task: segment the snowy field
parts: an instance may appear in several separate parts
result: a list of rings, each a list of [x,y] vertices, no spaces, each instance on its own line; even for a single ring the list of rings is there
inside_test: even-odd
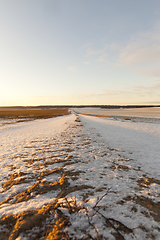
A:
[[[132,119],[99,117],[77,114],[73,111],[70,115],[54,118],[0,125],[0,217],[0,239],[4,240],[61,239],[95,239],[124,240],[136,239],[140,240],[147,239],[160,239],[160,127],[158,114],[154,119],[154,114],[140,115],[132,114]],[[94,110],[94,115],[101,115]]]
[[[87,114],[97,115],[111,117],[120,120],[125,120],[140,121],[147,122],[160,123],[160,108],[158,107],[153,107],[147,108],[126,108],[114,109],[96,108],[76,108],[74,109],[75,111],[80,113]]]

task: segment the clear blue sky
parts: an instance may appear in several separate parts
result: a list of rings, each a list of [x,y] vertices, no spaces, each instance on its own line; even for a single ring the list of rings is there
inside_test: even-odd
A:
[[[160,104],[160,0],[154,0],[73,0],[0,0],[0,106],[19,105],[44,105],[49,104],[53,105],[80,104]]]

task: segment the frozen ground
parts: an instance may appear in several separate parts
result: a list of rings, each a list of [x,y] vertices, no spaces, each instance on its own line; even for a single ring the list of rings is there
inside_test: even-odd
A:
[[[160,162],[159,158],[160,128],[159,123],[151,123],[115,120],[112,119],[79,115],[74,114],[51,119],[2,125],[0,129],[0,169],[0,239],[15,239],[20,240],[41,239],[114,239],[118,240],[125,239],[160,239]]]
[[[120,120],[130,120],[138,122],[142,121],[143,122],[159,123],[160,125],[160,109],[159,107],[141,108],[126,108],[114,109],[96,108],[91,108],[87,107],[85,108],[75,108],[74,110],[79,113],[85,114],[89,114],[96,115],[105,116],[113,118]]]

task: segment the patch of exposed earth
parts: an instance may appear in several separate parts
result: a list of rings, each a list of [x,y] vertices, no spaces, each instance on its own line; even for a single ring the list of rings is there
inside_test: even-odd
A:
[[[31,141],[29,145],[24,146],[23,151],[10,157],[9,162],[6,156],[6,162],[8,162],[1,171],[8,171],[8,176],[1,180],[0,225],[0,240],[8,240],[59,239],[114,239],[118,240],[129,239],[160,239],[160,181],[142,170],[140,165],[136,159],[129,159],[125,157],[125,153],[115,149],[108,148],[106,144],[101,140],[101,136],[96,133],[90,133],[80,121],[77,117],[74,123],[70,125],[67,129],[55,138],[47,139],[38,139]]]

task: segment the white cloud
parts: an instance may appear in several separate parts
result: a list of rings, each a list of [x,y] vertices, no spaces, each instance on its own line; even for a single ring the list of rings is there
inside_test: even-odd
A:
[[[160,62],[160,45],[155,43],[150,43],[140,42],[131,42],[120,52],[119,59],[119,63],[123,65],[129,65],[148,64],[154,64],[158,62]]]
[[[99,103],[104,104],[105,101],[107,105],[108,104],[152,104],[153,102],[156,103],[160,104],[160,81],[156,81],[152,84],[149,84],[144,86],[140,85],[128,87],[126,89],[126,87],[119,89],[106,89],[98,93],[96,93],[84,94],[83,97],[85,99],[90,99],[92,102],[93,100],[94,99],[98,99]]]
[[[72,66],[70,66],[69,65],[68,70],[72,72],[76,72],[76,67]]]
[[[92,56],[92,57],[94,56],[95,57],[97,61],[102,61],[99,59],[103,59],[104,62],[104,60],[107,61],[109,60],[108,54],[109,56],[111,52],[112,53],[120,50],[120,46],[115,43],[111,44],[105,44],[102,48],[98,49],[94,48],[92,43],[92,46],[91,44],[89,45],[85,48],[86,54],[88,57]]]
[[[118,65],[122,66],[126,66],[131,68],[135,71],[140,75],[144,75],[146,76],[159,78],[160,76],[160,72],[159,68],[160,64],[160,28],[157,28],[153,31],[140,34],[130,40],[130,42],[120,51],[119,56],[117,63]]]
[[[149,69],[148,67],[147,69],[143,69],[139,70],[139,72],[138,73],[143,76],[147,76],[152,78],[156,78],[160,79],[160,69],[156,68],[151,68]]]
[[[82,63],[86,64],[84,65],[89,65],[90,63],[91,62],[87,61]]]
[[[81,49],[83,50],[88,48],[88,47],[92,46],[92,42],[88,42],[84,44]]]
[[[149,32],[143,32],[131,37],[131,39],[124,45],[118,45],[117,43],[109,44],[105,44],[100,48],[94,48],[93,44],[89,44],[84,48],[86,52],[87,57],[91,58],[95,61],[101,63],[110,63],[116,66],[121,67],[125,67],[129,68],[137,74],[146,76],[154,78],[160,78],[160,41],[160,22],[155,25],[155,28]]]
[[[101,55],[97,58],[97,62],[107,62],[108,61],[107,58],[107,54],[105,53]]]
[[[149,98],[153,96],[156,96],[160,98],[160,81],[156,81],[158,82],[155,82],[152,84],[144,86],[134,86],[132,89],[133,93],[141,94],[149,97]]]

